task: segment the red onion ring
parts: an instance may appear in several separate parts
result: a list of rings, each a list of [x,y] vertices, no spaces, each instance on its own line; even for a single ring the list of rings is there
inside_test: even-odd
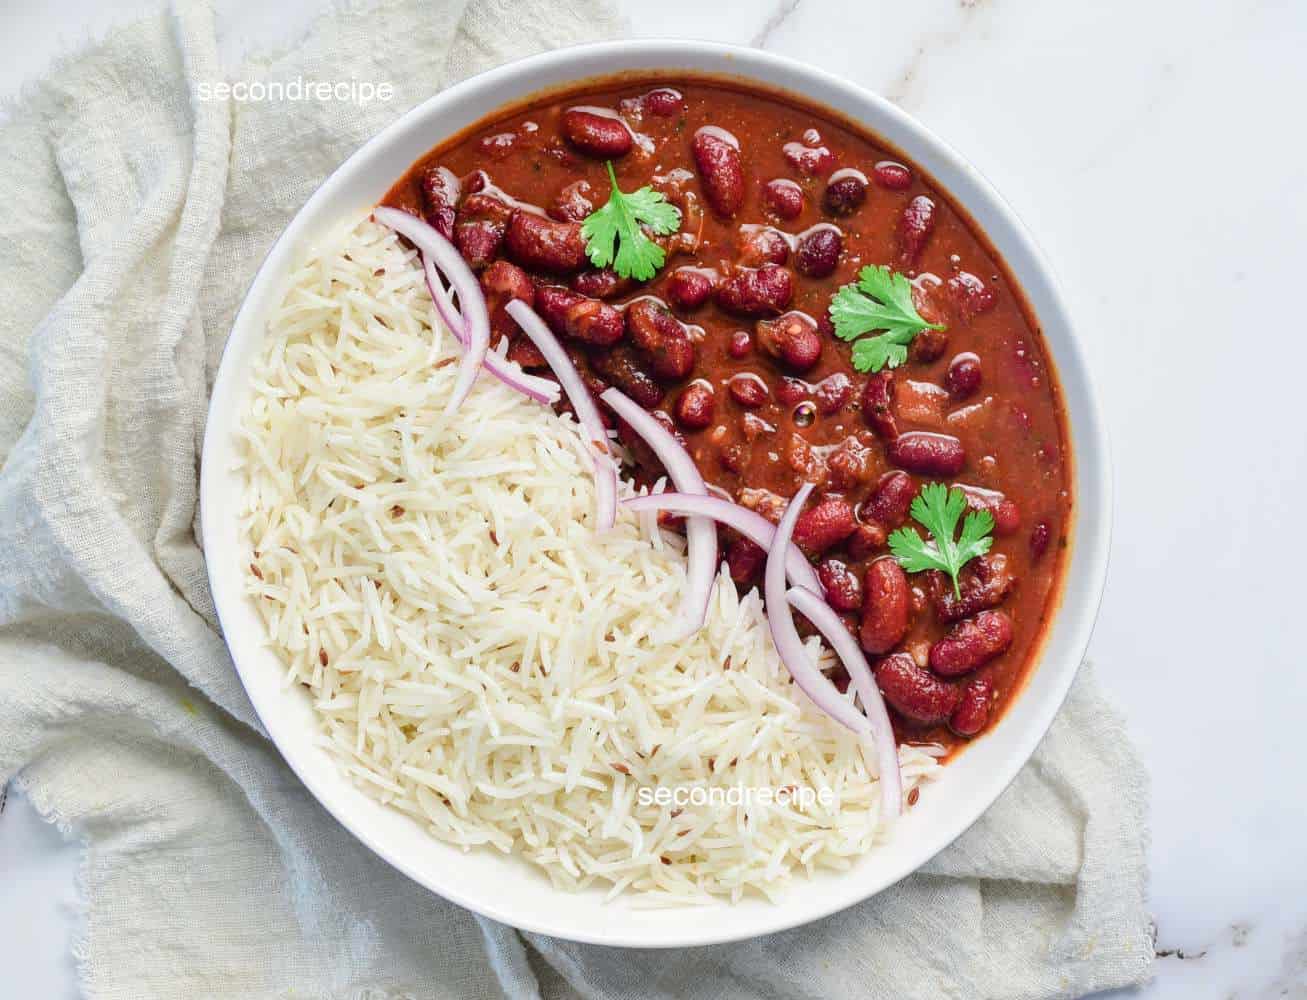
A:
[[[716,530],[710,518],[693,516],[687,518],[687,583],[678,617],[682,624],[660,637],[665,641],[678,641],[694,634],[704,624],[718,567]],[[648,444],[665,467],[669,477],[680,493],[708,497],[704,481],[693,459],[671,434],[644,409],[615,388],[608,388],[599,397]]]
[[[421,258],[428,289],[436,309],[445,325],[454,335],[461,345],[466,349],[468,338],[464,317],[458,310],[448,292],[440,280],[439,274],[431,258],[423,253]]]
[[[839,656],[851,678],[865,713],[865,719],[876,746],[879,765],[883,814],[892,820],[902,811],[902,784],[897,745],[888,713],[867,661],[857,641],[832,608],[819,594],[800,587],[793,587],[786,593],[787,601],[817,628]],[[769,615],[775,613],[769,603]]]
[[[422,252],[422,268],[426,276],[426,285],[442,321],[463,347],[464,355],[446,413],[452,413],[466,399],[481,366],[507,386],[540,403],[551,403],[558,398],[558,391],[549,380],[530,375],[490,351],[490,319],[481,285],[455,246],[424,221],[398,209],[382,207],[374,210],[372,218],[403,236]],[[448,292],[438,279],[438,273],[443,273],[459,298],[459,308],[455,308]]]
[[[378,207],[373,214],[374,219],[408,238],[449,282],[458,299],[459,311],[463,320],[463,331],[467,338],[454,389],[445,408],[447,414],[454,413],[467,397],[484,363],[489,350],[490,326],[486,301],[478,280],[455,247],[426,222],[407,213],[389,207]]]
[[[540,351],[559,380],[583,428],[589,437],[595,468],[598,530],[605,531],[613,527],[616,518],[617,468],[609,447],[607,434],[597,406],[564,349],[540,317],[524,301],[513,299],[506,307],[506,311]]]
[[[862,734],[870,731],[869,721],[843,697],[828,678],[809,659],[796,629],[786,595],[786,561],[784,555],[791,543],[794,527],[805,502],[813,489],[813,483],[804,483],[795,495],[776,529],[773,545],[769,551],[764,573],[764,595],[770,631],[778,654],[795,681],[815,705],[838,722],[856,733]]]
[[[668,492],[629,498],[622,502],[624,506],[638,513],[646,511],[667,511],[681,515],[708,517],[715,521],[726,525],[767,551],[771,549],[777,528],[757,512],[718,497]],[[791,544],[786,556],[786,570],[789,580],[794,586],[807,588],[820,596],[823,592],[816,573],[796,545]]]

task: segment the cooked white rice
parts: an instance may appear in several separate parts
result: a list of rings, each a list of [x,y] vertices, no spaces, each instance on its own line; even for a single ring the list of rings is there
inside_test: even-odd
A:
[[[322,728],[322,742],[358,786],[451,844],[521,853],[561,887],[636,891],[652,902],[693,902],[755,890],[772,897],[798,874],[848,867],[883,835],[873,757],[794,688],[773,648],[756,591],[741,600],[725,574],[716,589],[706,627],[690,640],[668,645],[651,639],[676,611],[684,579],[683,539],[623,512],[611,533],[596,535],[591,465],[576,423],[516,395],[483,373],[459,414],[442,413],[456,374],[457,345],[437,322],[415,258],[386,229],[367,221],[342,228],[294,271],[283,304],[272,318],[242,423],[251,593],[290,682],[306,685]],[[901,746],[906,792],[938,769],[933,751]],[[810,798],[803,805],[762,800],[781,788]],[[679,806],[654,797],[660,787],[680,796]],[[814,639],[811,653],[834,665]]]

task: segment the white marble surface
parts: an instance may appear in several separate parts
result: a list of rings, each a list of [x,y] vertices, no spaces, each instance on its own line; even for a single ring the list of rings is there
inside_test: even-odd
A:
[[[1307,91],[1307,7],[1300,2],[964,0],[780,0],[755,4],[622,0],[639,34],[681,34],[759,45],[821,65],[891,97],[970,157],[1011,201],[1042,242],[1093,345],[1115,441],[1118,499],[1114,562],[1107,597],[1091,650],[1102,682],[1125,712],[1153,776],[1152,901],[1161,953],[1155,983],[1134,995],[1149,999],[1307,998],[1307,803],[1301,775],[1307,756],[1298,740],[1307,714],[1307,667],[1299,636],[1307,549],[1299,510],[1307,493],[1307,439],[1299,419],[1307,376],[1307,335],[1299,318],[1307,228],[1307,172],[1301,102]],[[66,949],[76,853],[12,798],[0,826],[0,995],[60,998],[77,995]],[[58,13],[41,0],[5,0],[0,6],[0,96],[8,96],[68,46],[152,6],[139,0],[66,0]],[[248,44],[292,40],[318,1],[216,0],[230,60]]]

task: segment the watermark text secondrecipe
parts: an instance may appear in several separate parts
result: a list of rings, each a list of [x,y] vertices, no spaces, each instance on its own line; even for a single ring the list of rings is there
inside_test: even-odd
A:
[[[720,807],[786,806],[792,805],[804,813],[817,804],[828,807],[834,803],[836,797],[833,790],[825,787],[818,789],[807,786],[788,785],[778,788],[735,785],[723,786],[692,785],[640,787],[635,796],[641,806],[674,806],[678,808],[707,806]]]
[[[349,103],[361,107],[377,102],[388,102],[395,97],[395,87],[389,82],[350,80],[326,81],[295,77],[288,80],[218,82],[202,81],[198,84],[197,94],[199,101],[230,100],[239,103],[290,102]]]

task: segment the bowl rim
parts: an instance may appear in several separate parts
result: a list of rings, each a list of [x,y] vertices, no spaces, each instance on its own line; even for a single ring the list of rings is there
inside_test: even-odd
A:
[[[259,718],[277,750],[317,802],[367,848],[402,873],[443,898],[483,916],[520,929],[582,943],[647,948],[692,947],[731,942],[786,930],[836,913],[881,892],[914,873],[969,830],[1009,786],[1031,758],[1061,708],[1079,672],[1099,612],[1105,588],[1112,533],[1114,479],[1107,426],[1088,351],[1045,254],[1012,206],[974,165],[930,129],[878,93],[798,59],[744,46],[685,38],[643,38],[587,43],[543,52],[505,63],[457,82],[419,103],[357,148],[322,181],[273,241],[246,289],[223,348],[206,415],[200,467],[200,526],[215,611],[236,670]],[[1074,371],[1083,390],[1074,423],[1067,405],[1068,432],[1075,440],[1073,470],[1091,456],[1098,474],[1089,484],[1073,471],[1073,550],[1066,556],[1061,598],[1054,621],[1072,630],[1066,642],[1075,659],[1057,673],[1055,687],[1044,694],[1029,725],[1012,738],[1016,745],[988,789],[971,803],[971,809],[915,853],[903,870],[853,892],[833,893],[798,906],[771,903],[770,918],[723,922],[711,930],[696,920],[685,921],[685,930],[651,939],[605,928],[601,920],[591,927],[564,926],[514,915],[493,887],[481,898],[434,883],[404,857],[389,849],[363,820],[333,801],[305,766],[301,748],[291,743],[274,701],[257,693],[228,639],[224,609],[247,598],[218,571],[219,560],[208,549],[226,512],[215,494],[225,470],[216,467],[217,435],[230,433],[222,405],[243,398],[231,358],[239,333],[251,325],[251,301],[257,288],[285,277],[269,274],[269,265],[300,220],[313,212],[356,162],[391,143],[434,112],[506,86],[517,93],[491,101],[483,117],[542,93],[567,89],[568,83],[554,83],[541,90],[531,85],[537,73],[587,59],[613,58],[612,70],[575,75],[574,82],[623,74],[624,56],[638,53],[642,57],[666,56],[668,74],[682,68],[690,75],[736,77],[743,83],[782,94],[788,92],[851,121],[855,115],[799,88],[816,86],[838,96],[844,104],[868,106],[918,145],[902,149],[916,163],[928,151],[966,179],[973,192],[965,202],[953,184],[940,186],[954,203],[973,216],[978,197],[1002,217],[1006,238],[1015,241],[1027,263],[1023,276],[1011,262],[1012,253],[995,251],[1026,294],[1031,275],[1040,279],[1047,304],[1038,314],[1043,329],[1054,319],[1065,335],[1054,362],[1062,383]],[[1065,606],[1074,563],[1085,556],[1085,593],[1077,610]],[[1029,677],[1047,669],[1048,630],[1017,700],[1028,697]],[[686,68],[676,59],[726,61],[721,71]],[[1096,513],[1092,538],[1083,530],[1086,510]],[[780,70],[789,80],[781,85],[766,78],[767,70]],[[877,136],[884,126],[868,122],[861,127]],[[989,242],[993,227],[973,223]],[[653,75],[663,71],[643,69],[631,72]],[[787,892],[802,892],[802,882]]]

